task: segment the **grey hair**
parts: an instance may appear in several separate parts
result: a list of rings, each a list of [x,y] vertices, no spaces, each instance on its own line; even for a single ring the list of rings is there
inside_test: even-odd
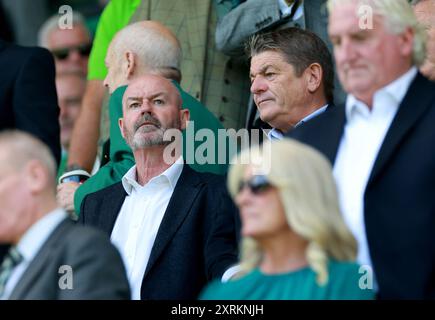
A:
[[[181,78],[180,69],[182,53],[180,44],[177,39],[174,43],[170,39],[153,28],[144,27],[141,22],[137,22],[128,26],[119,31],[112,43],[112,51],[118,58],[122,57],[122,53],[128,50],[132,51],[138,58],[139,62],[139,68],[158,71],[161,74],[167,75],[174,79]]]
[[[49,37],[52,32],[59,28],[59,21],[60,17],[57,13],[44,22],[44,23],[39,30],[38,35],[38,45],[42,47],[49,48]],[[85,24],[85,20],[82,14],[76,11],[75,10],[72,16],[73,18],[72,25],[83,25],[90,38],[91,36],[89,31]]]
[[[385,26],[392,34],[399,34],[404,32],[409,27],[413,30],[414,34],[412,61],[414,65],[419,66],[424,62],[426,55],[426,34],[424,28],[419,23],[408,0],[328,0],[327,6],[330,14],[335,6],[347,3],[358,3],[361,5],[366,5],[370,6],[375,14],[382,16],[385,20]]]
[[[20,171],[30,160],[36,160],[42,164],[47,170],[53,188],[54,190],[56,185],[55,181],[57,172],[57,167],[56,162],[50,150],[47,145],[37,138],[30,134],[19,130],[5,130],[0,133],[0,149],[7,148],[10,159],[7,164]]]

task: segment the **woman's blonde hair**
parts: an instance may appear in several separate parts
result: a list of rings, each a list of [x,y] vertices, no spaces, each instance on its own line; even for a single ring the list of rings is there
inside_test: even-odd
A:
[[[287,220],[289,225],[294,232],[308,241],[306,255],[308,263],[317,275],[317,284],[325,284],[328,280],[327,262],[329,258],[341,261],[352,261],[356,259],[357,244],[355,239],[346,226],[340,212],[339,208],[336,188],[328,160],[313,148],[290,139],[286,139],[278,142],[267,142],[261,146],[254,147],[243,151],[237,159],[233,159],[228,178],[228,187],[233,198],[235,197],[247,167],[252,167],[254,174],[263,174],[278,190],[284,207]],[[244,237],[241,244],[241,266],[243,273],[247,273],[261,263],[262,253],[256,241],[252,238]],[[243,164],[239,159],[244,159]]]

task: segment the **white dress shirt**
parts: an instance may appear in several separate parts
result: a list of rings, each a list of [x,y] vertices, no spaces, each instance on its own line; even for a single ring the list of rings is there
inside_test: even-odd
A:
[[[21,262],[14,268],[6,284],[4,293],[0,298],[3,300],[8,299],[13,290],[23,275],[27,268],[39,251],[42,246],[47,240],[56,227],[68,216],[65,210],[58,208],[43,217],[30,227],[21,238],[16,246],[17,249],[23,258]]]
[[[136,173],[136,164],[127,172],[122,179],[122,183],[127,194],[116,221],[111,236],[111,241],[117,247],[121,254],[125,265],[133,299],[140,300],[142,280],[146,269],[154,242],[165,212],[183,168],[183,159],[180,157],[175,163],[161,174],[153,178],[146,184],[142,186],[137,182]]]
[[[411,83],[417,73],[417,69],[414,67],[400,77],[374,94],[372,110],[365,104],[357,99],[352,95],[348,95],[345,108],[346,116],[346,123],[343,135],[340,142],[333,171],[337,183],[340,205],[345,221],[358,242],[358,250],[357,261],[363,265],[372,266],[366,237],[364,217],[364,194],[368,180],[379,151],[390,126]]]
[[[303,123],[308,121],[326,111],[328,104],[327,104],[308,115],[299,121],[293,128],[297,127]],[[267,131],[267,136],[269,140],[282,140],[284,136],[282,132],[279,129],[273,128],[271,130]]]

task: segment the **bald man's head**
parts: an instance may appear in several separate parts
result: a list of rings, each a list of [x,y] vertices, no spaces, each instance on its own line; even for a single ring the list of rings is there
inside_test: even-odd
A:
[[[148,73],[158,74],[175,80],[179,82],[181,81],[180,65],[181,61],[181,47],[179,42],[174,33],[162,24],[155,21],[142,21],[127,26],[118,32],[110,44],[105,61],[109,71],[104,83],[107,85],[112,93],[117,87],[127,84],[129,79]]]
[[[55,190],[55,184],[56,168],[55,161],[47,146],[35,138],[26,133],[15,131],[4,131],[0,135],[0,243],[16,243],[25,231],[39,219],[44,215],[52,211],[56,207]]]
[[[0,133],[0,167],[4,168],[6,167],[16,171],[21,171],[28,162],[34,160],[38,161],[46,169],[51,181],[53,181],[53,189],[55,184],[56,170],[56,163],[48,147],[38,139],[27,133],[16,130],[11,130]]]
[[[189,111],[186,109],[182,109],[182,101],[180,93],[173,83],[167,79],[156,75],[146,75],[133,80],[128,87],[124,94],[123,101],[123,117],[118,121],[124,138],[133,150],[142,149],[150,146],[163,145],[169,144],[169,141],[164,141],[164,134],[166,130],[173,129],[181,130],[185,129],[189,116]]]

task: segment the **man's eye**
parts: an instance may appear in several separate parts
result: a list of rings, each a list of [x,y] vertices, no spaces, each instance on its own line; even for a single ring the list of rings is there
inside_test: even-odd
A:
[[[155,105],[163,105],[164,103],[164,101],[160,99],[156,99],[153,101]]]
[[[271,72],[267,72],[266,74],[265,72],[265,77],[268,79],[273,79],[275,77],[276,73]]]
[[[140,107],[140,104],[138,103],[132,103],[131,105],[130,103],[130,108],[133,109]]]

